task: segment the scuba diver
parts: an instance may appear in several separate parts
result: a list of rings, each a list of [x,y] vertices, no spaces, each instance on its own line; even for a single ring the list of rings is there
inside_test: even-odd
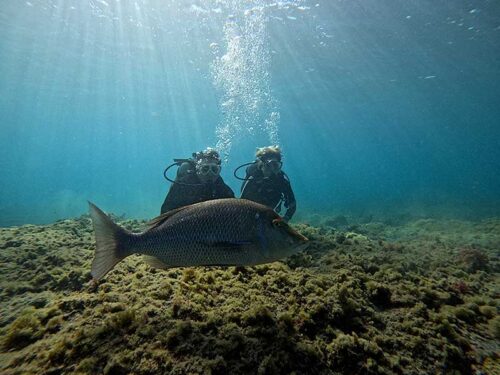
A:
[[[235,177],[244,181],[241,188],[241,198],[251,200],[265,205],[272,208],[278,213],[281,211],[282,202],[287,210],[283,218],[287,222],[291,219],[296,210],[296,203],[295,199],[288,176],[281,170],[282,164],[281,151],[278,146],[270,146],[268,147],[258,148],[256,154],[256,161],[244,164],[238,167],[234,172]],[[237,176],[237,171],[244,166],[248,166],[246,169],[246,176],[244,179]]]
[[[221,160],[217,151],[211,148],[207,148],[206,150],[198,152],[192,154],[192,158],[186,159],[174,159],[174,163],[167,167],[164,172],[164,177],[172,183],[165,199],[161,207],[161,214],[180,207],[209,200],[225,198],[234,198],[234,193],[230,187],[226,185],[220,175],[221,167]],[[167,171],[175,165],[179,166],[176,176],[175,181],[168,178]]]

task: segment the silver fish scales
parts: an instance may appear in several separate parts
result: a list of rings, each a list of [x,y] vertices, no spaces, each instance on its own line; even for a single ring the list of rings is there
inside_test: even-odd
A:
[[[115,224],[98,208],[89,202],[91,215],[96,235],[96,255],[92,265],[92,275],[97,280],[101,278],[126,256],[136,253],[144,254],[147,262],[151,265],[158,268],[219,265],[254,265],[276,261],[304,249],[307,245],[307,239],[284,222],[281,217],[270,208],[251,201],[231,198],[227,199],[213,200],[183,207],[166,213],[152,220],[147,230],[138,234],[131,233]]]

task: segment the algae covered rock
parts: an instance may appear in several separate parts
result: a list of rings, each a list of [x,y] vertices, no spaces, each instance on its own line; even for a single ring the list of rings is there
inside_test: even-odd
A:
[[[91,284],[89,271],[94,247],[90,220],[85,216],[75,220],[67,220],[44,226],[0,229],[6,239],[0,257],[6,271],[0,274],[0,328],[2,337],[0,359],[0,373],[135,374],[417,374],[468,374],[476,372],[493,373],[498,367],[498,357],[494,348],[500,336],[497,252],[500,247],[500,235],[494,230],[500,226],[492,220],[476,223],[454,221],[420,220],[389,226],[374,220],[344,229],[296,224],[297,229],[312,239],[308,250],[281,262],[252,267],[204,267],[157,270],[145,265],[139,256],[130,256],[101,282]],[[460,248],[480,249],[484,254],[472,258],[470,269],[457,255]],[[143,222],[128,220],[123,224],[134,230],[141,230]],[[318,224],[324,224],[325,218],[317,217]]]
[[[485,271],[489,270],[489,259],[487,255],[484,251],[474,247],[467,247],[459,250],[458,257],[459,261],[463,264],[466,271],[469,272],[474,272],[482,270]]]
[[[4,350],[17,349],[22,348],[36,341],[41,338],[44,332],[44,329],[38,317],[31,311],[26,311],[13,322],[5,328],[2,343]]]

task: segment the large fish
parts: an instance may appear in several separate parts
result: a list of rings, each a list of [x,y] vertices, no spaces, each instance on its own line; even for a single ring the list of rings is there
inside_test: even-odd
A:
[[[135,253],[144,254],[147,262],[152,266],[158,268],[212,265],[253,265],[276,261],[306,248],[308,239],[290,227],[281,217],[268,207],[248,200],[231,198],[207,201],[172,210],[152,220],[147,230],[141,233],[132,233],[117,225],[102,211],[89,201],[90,210],[96,238],[96,250],[91,272],[94,279],[99,280],[119,262],[126,257]]]

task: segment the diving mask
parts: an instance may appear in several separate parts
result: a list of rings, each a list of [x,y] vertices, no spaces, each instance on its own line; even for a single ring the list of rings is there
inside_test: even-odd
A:
[[[218,164],[201,164],[197,166],[197,172],[202,175],[206,176],[210,174],[213,175],[219,175],[221,168]]]
[[[261,159],[263,169],[264,168],[266,168],[275,174],[279,172],[281,170],[282,166],[282,162],[279,160],[272,158],[268,159]]]

